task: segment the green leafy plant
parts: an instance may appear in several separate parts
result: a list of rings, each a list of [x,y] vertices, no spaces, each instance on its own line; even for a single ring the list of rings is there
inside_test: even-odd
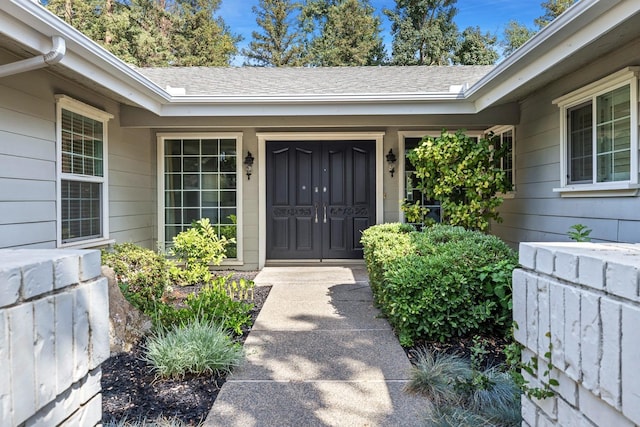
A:
[[[479,371],[482,369],[482,364],[486,357],[489,352],[486,348],[486,342],[481,336],[477,335],[473,337],[472,346],[470,347],[471,359],[470,357],[472,370]]]
[[[550,387],[559,385],[558,380],[551,377],[553,366],[551,362],[552,347],[551,337],[551,333],[549,331],[544,335],[549,338],[548,351],[543,355],[547,360],[541,379],[542,387],[531,387],[521,371],[524,371],[533,377],[537,376],[539,365],[539,359],[535,356],[526,362],[522,362],[522,352],[523,346],[514,340],[505,348],[504,352],[507,364],[509,367],[509,372],[517,386],[529,397],[540,399],[548,398],[555,396],[555,391]],[[514,328],[518,327],[514,321]]]
[[[237,230],[237,215],[230,215],[227,217],[232,224],[220,225],[220,237],[226,239],[228,243],[226,246],[226,256],[229,258],[237,258],[237,246],[236,242]]]
[[[516,265],[516,256],[510,248],[496,237],[458,227],[436,224],[420,232],[403,230],[399,225],[386,224],[382,227],[374,226],[364,231],[362,240],[367,267],[375,301],[394,328],[403,346],[410,346],[418,339],[446,341],[449,337],[473,334],[483,330],[500,332],[507,331],[507,318],[510,314],[505,301],[511,297],[509,279],[512,267]],[[492,283],[492,276],[501,278],[504,282]],[[502,299],[496,292],[496,287],[504,291]],[[485,266],[490,266],[487,274],[481,277]]]
[[[497,209],[504,200],[496,195],[511,190],[511,185],[505,172],[500,167],[501,160],[508,155],[507,146],[500,147],[493,135],[477,139],[469,137],[461,131],[454,133],[443,131],[439,137],[426,137],[414,150],[410,151],[408,157],[416,169],[416,175],[419,181],[418,188],[425,194],[427,198],[440,201],[443,217],[443,222],[464,227],[468,229],[484,231],[488,230],[492,220],[500,223],[501,219]]]
[[[590,242],[591,240],[590,235],[593,230],[582,224],[575,224],[570,227],[570,230],[566,233],[571,239],[577,242]]]
[[[250,310],[254,307],[251,303],[235,299],[233,295],[239,296],[252,297],[254,282],[245,280],[242,291],[233,291],[233,281],[230,288],[228,281],[230,276],[221,276],[215,278],[212,282],[200,289],[198,293],[191,294],[185,299],[183,307],[177,307],[167,304],[161,304],[157,306],[153,318],[155,326],[168,327],[185,325],[195,321],[203,321],[216,322],[222,324],[226,330],[233,331],[236,335],[241,335],[244,328],[250,326],[251,322]]]
[[[102,250],[102,264],[110,267],[115,271],[117,281],[125,297],[136,307],[147,314],[153,313],[157,305],[161,300],[167,288],[169,279],[167,262],[164,256],[149,249],[143,248],[132,243],[115,244],[110,250]]]
[[[401,204],[401,208],[404,213],[406,219],[409,223],[425,225],[429,226],[435,224],[435,219],[428,217],[430,210],[420,204],[420,200],[413,203],[407,200],[406,200]]]
[[[513,302],[512,297],[512,273],[518,264],[516,258],[510,257],[493,263],[482,266],[478,269],[478,279],[482,282],[485,298],[496,298],[500,308],[495,311],[495,324],[506,330],[512,319]]]
[[[162,378],[180,378],[187,374],[224,374],[228,373],[242,362],[244,354],[241,344],[234,343],[221,324],[200,319],[184,325],[174,327],[168,330],[160,329],[146,342],[145,360],[151,364],[157,375]]]
[[[184,285],[207,283],[211,280],[210,264],[219,265],[226,256],[225,249],[228,244],[235,242],[235,240],[228,239],[224,236],[219,236],[207,217],[193,223],[191,228],[180,233],[173,238],[173,244],[170,250],[170,254],[176,257],[177,264],[172,265],[170,272],[172,279],[177,283]]]

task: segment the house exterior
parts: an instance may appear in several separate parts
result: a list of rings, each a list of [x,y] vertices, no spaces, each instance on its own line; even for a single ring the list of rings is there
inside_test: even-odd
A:
[[[403,220],[400,204],[405,197],[415,197],[404,153],[424,135],[438,135],[442,129],[461,129],[478,136],[490,130],[513,148],[512,161],[503,165],[513,179],[514,191],[506,196],[501,212],[505,222],[493,225],[492,232],[509,242],[566,240],[566,232],[572,224],[583,223],[593,229],[592,238],[603,241],[640,242],[638,131],[638,77],[640,62],[640,4],[636,1],[582,0],[496,67],[365,67],[343,68],[203,68],[137,69],[122,62],[31,0],[6,0],[0,3],[0,248],[40,248],[95,247],[130,241],[152,248],[164,246],[193,220],[206,216],[224,235],[235,236],[238,245],[227,263],[238,268],[259,268],[269,263],[300,261],[329,262],[360,257],[359,232],[371,224]]]

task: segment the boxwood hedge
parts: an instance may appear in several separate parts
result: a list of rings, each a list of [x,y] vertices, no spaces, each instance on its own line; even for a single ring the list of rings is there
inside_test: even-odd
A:
[[[410,347],[416,340],[435,340],[444,341],[453,336],[463,336],[486,331],[504,332],[510,324],[511,314],[511,272],[517,264],[517,256],[505,243],[496,237],[447,225],[435,225],[418,232],[410,226],[396,223],[373,226],[363,233],[364,254],[375,301],[396,331],[402,344]]]

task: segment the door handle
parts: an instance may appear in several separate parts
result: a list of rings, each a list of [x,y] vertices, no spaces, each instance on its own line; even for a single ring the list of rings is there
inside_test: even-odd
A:
[[[326,223],[327,223],[327,211],[326,204],[323,204],[323,222]]]
[[[315,203],[315,223],[318,223],[318,205],[319,204]]]

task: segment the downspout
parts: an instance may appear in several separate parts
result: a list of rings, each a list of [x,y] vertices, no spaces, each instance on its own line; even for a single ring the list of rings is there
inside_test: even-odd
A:
[[[9,64],[0,65],[0,78],[7,76],[42,68],[55,64],[62,60],[66,52],[66,44],[63,38],[59,36],[52,36],[52,50],[42,55],[35,57],[17,61]]]

